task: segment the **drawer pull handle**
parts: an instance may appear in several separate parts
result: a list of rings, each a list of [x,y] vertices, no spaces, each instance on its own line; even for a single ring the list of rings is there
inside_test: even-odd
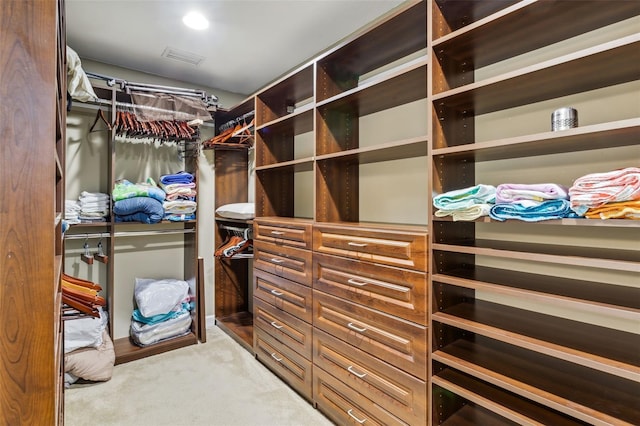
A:
[[[280,259],[274,258],[273,259],[272,257],[271,262],[278,264],[284,263],[285,261]]]
[[[280,329],[284,327],[282,325],[278,325],[278,324],[274,322],[276,321],[272,321],[271,324],[274,328],[279,329]]]
[[[360,282],[355,280],[356,279],[349,279],[347,282],[350,284],[357,286],[364,286],[368,284],[369,283],[364,282]]]
[[[368,419],[360,419],[357,417],[352,413],[353,409],[349,409],[346,413],[360,424],[363,424]]]
[[[359,247],[364,247],[368,245],[366,243],[362,243],[348,242],[349,247],[350,246]]]
[[[272,353],[271,356],[272,358],[278,362],[281,362],[282,360],[282,358],[278,358],[275,354],[276,353]]]
[[[350,365],[347,369],[349,372],[360,378],[364,378],[367,374],[368,373],[360,373],[356,372],[354,368],[351,366]]]
[[[282,296],[284,293],[278,291],[274,289],[270,291],[272,292],[271,293],[276,296]]]
[[[271,231],[271,234],[274,235],[284,235],[285,233],[286,232],[278,231]]]
[[[353,330],[354,330],[361,333],[365,332],[368,329],[364,328],[360,328],[356,326],[352,323],[351,322],[346,325]]]

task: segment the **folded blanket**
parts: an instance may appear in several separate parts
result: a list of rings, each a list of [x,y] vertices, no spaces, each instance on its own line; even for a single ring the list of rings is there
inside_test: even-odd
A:
[[[609,203],[597,208],[593,208],[588,210],[585,215],[587,218],[594,219],[612,219],[616,218],[623,219],[631,219],[640,220],[640,200],[636,200],[632,201],[628,201],[613,203]]]
[[[160,183],[160,187],[168,194],[179,192],[189,192],[196,187],[196,183],[190,182],[192,183],[178,183],[166,184]]]
[[[166,214],[190,214],[195,213],[198,204],[194,201],[184,200],[176,200],[174,201],[165,201],[163,204],[164,209]]]
[[[174,174],[169,174],[161,176],[160,180],[161,184],[167,185],[171,184],[182,183],[186,184],[191,183],[194,181],[193,175],[189,173],[184,171],[179,172]]]
[[[131,323],[130,334],[134,342],[140,346],[144,346],[159,342],[159,341],[184,335],[189,332],[192,320],[190,313],[188,311],[184,311],[174,318],[155,324],[146,324],[133,320]]]
[[[434,213],[436,217],[441,217],[452,216],[454,221],[472,221],[482,216],[488,216],[492,204],[475,204],[471,206],[466,208],[453,210],[438,210]]]
[[[553,183],[533,184],[507,184],[501,184],[496,187],[496,203],[506,203],[515,202],[523,200],[542,201],[553,199],[568,199],[567,187]]]
[[[572,210],[582,217],[589,208],[597,208],[609,203],[627,201],[631,201],[640,199],[640,168],[634,167],[630,167],[609,172],[588,174],[577,179],[569,189]]]
[[[441,194],[435,196],[433,200],[433,205],[437,208],[443,210],[452,210],[468,208],[476,204],[482,204],[493,203],[495,200],[496,187],[489,185],[480,184],[470,187],[451,191]]]
[[[536,222],[545,220],[566,218],[571,217],[578,217],[575,213],[571,211],[569,200],[559,199],[557,200],[548,200],[543,202],[525,201],[514,203],[503,203],[492,206],[489,214],[491,218],[499,221],[503,221],[509,219],[516,219],[529,222]]]
[[[195,220],[197,215],[193,214],[166,214],[164,219],[173,222],[182,222],[186,221]]]
[[[148,178],[146,182],[134,184],[125,179],[116,182],[112,193],[113,201],[118,201],[130,198],[139,197],[150,197],[160,201],[164,201],[166,195],[164,191],[158,187],[153,179]]]
[[[154,198],[146,197],[134,197],[116,201],[114,204],[113,210],[116,222],[139,222],[151,224],[160,222],[164,216],[164,210],[161,202]]]

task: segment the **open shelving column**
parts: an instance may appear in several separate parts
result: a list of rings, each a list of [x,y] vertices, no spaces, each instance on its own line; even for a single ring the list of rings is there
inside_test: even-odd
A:
[[[488,424],[639,424],[640,335],[605,325],[608,317],[629,325],[640,322],[640,289],[624,282],[640,272],[640,253],[626,247],[640,236],[637,221],[566,219],[531,224],[515,221],[503,224],[486,218],[466,223],[437,218],[430,212],[432,262],[431,291],[431,423],[436,424],[465,424],[470,421]],[[561,132],[548,131],[552,102],[580,102],[578,95],[597,91],[601,109],[610,108],[605,90],[635,84],[640,74],[640,33],[624,30],[623,23],[640,15],[639,3],[622,1],[600,2],[488,1],[483,2],[430,0],[433,66],[429,80],[432,111],[432,194],[490,182],[482,181],[492,165],[504,160],[543,168],[552,154],[570,165],[592,151],[617,160],[620,168],[634,163],[615,152],[624,148],[637,154],[640,119],[632,109],[616,105],[614,119],[600,119],[584,106],[582,126]],[[491,122],[499,113],[517,120],[526,106],[546,119],[524,124],[516,131]],[[609,38],[597,43],[600,28],[617,25]],[[606,243],[603,228],[624,245],[614,248]],[[593,277],[574,276],[558,268],[592,271]],[[542,180],[566,179],[560,166]],[[586,247],[576,242],[575,234],[592,239]],[[620,282],[598,281],[604,271]],[[508,233],[521,234],[532,241],[518,239]],[[576,312],[586,312],[590,319],[582,319]],[[520,172],[512,169],[511,180]]]

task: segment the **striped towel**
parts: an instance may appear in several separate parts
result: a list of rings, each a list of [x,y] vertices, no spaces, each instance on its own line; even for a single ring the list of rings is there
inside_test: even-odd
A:
[[[588,174],[577,179],[569,189],[569,194],[571,202],[571,209],[581,216],[584,216],[589,208],[598,208],[608,203],[628,201],[631,201],[640,199],[640,168],[634,167],[630,167],[609,172]]]
[[[503,221],[509,219],[516,219],[528,222],[536,222],[545,220],[566,218],[569,217],[576,217],[575,213],[571,211],[569,200],[559,199],[557,200],[549,200],[542,202],[524,201],[513,203],[503,203],[492,206],[489,214],[491,218],[499,221]]]
[[[475,204],[467,208],[452,210],[438,210],[434,213],[436,217],[442,217],[451,216],[454,221],[472,221],[477,219],[482,216],[488,216],[492,204]]]

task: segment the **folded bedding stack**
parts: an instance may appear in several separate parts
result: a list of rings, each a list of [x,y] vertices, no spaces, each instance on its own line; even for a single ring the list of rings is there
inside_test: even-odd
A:
[[[158,223],[164,218],[164,209],[162,204],[165,198],[165,192],[159,188],[153,179],[149,178],[145,182],[134,184],[125,179],[117,181],[114,187],[112,195],[114,203],[113,210],[116,222],[139,222],[149,224]]]
[[[136,278],[134,290],[134,296],[137,308],[133,311],[130,334],[134,342],[140,346],[145,346],[187,334],[190,330],[192,320],[190,312],[193,304],[189,284],[185,281],[173,279],[146,279]]]
[[[104,222],[109,215],[110,199],[109,194],[101,193],[94,193],[83,191],[79,197],[79,201],[81,209],[79,216],[80,221],[84,223],[99,222]]]
[[[166,196],[163,205],[165,212],[165,219],[172,221],[183,221],[194,220],[197,206],[195,184],[193,175],[184,171],[180,172],[161,176],[160,181],[160,185],[165,192]]]
[[[63,290],[64,348],[65,384],[69,385],[74,383],[79,379],[94,381],[106,381],[111,378],[115,359],[114,347],[107,329],[108,318],[107,313],[103,310],[104,300],[97,294],[101,289],[99,285],[89,281],[63,274],[62,280]],[[74,300],[80,300],[80,302],[74,301],[70,304],[67,295],[74,294]],[[87,309],[89,309],[89,316],[87,316]]]
[[[492,204],[495,199],[496,188],[490,185],[479,184],[471,187],[455,190],[436,195],[433,200],[434,205],[438,210],[434,213],[438,217],[452,216],[454,221],[471,221],[483,216],[488,215]]]
[[[491,218],[500,221],[511,219],[516,219],[529,222],[536,222],[545,220],[577,217],[571,210],[567,190],[564,186],[552,183],[536,184],[507,184],[498,185],[496,189],[496,204],[490,208],[489,214]]]
[[[575,180],[569,190],[571,209],[578,215],[593,219],[610,219],[614,218],[627,219],[640,219],[640,169],[635,166],[608,172],[588,174]]]

